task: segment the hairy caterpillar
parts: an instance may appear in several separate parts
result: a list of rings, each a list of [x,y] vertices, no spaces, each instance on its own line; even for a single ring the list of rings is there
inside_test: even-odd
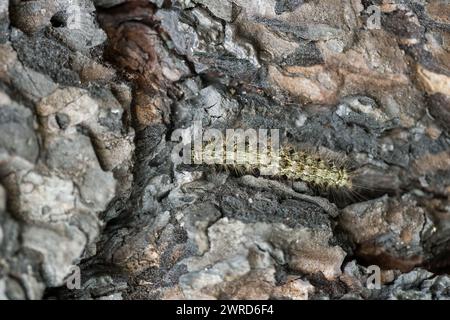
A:
[[[341,189],[339,188],[352,189],[352,184],[351,177],[347,169],[342,162],[333,159],[328,155],[309,152],[307,150],[299,151],[289,147],[287,148],[282,148],[280,154],[280,175],[292,180],[299,180],[323,189]]]
[[[191,158],[194,163],[203,163],[215,166],[229,171],[233,171],[239,174],[255,174],[263,172],[270,172],[265,175],[277,178],[284,178],[295,181],[302,181],[311,186],[324,190],[351,190],[353,186],[352,181],[352,176],[344,161],[337,159],[337,157],[325,152],[317,152],[311,149],[299,150],[289,146],[282,147],[276,152],[272,149],[265,148],[263,153],[260,149],[254,148],[252,149],[245,145],[243,150],[238,150],[236,144],[228,151],[223,143],[217,147],[210,142],[204,144],[200,150],[191,149]]]

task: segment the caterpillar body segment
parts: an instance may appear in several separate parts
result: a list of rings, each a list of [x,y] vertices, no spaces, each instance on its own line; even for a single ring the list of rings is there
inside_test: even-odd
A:
[[[212,143],[205,143],[201,151],[192,149],[191,157],[194,163],[202,163],[216,167],[223,170],[235,172],[240,175],[247,174],[254,175],[263,172],[271,172],[267,176],[275,178],[283,178],[294,181],[302,181],[313,187],[323,190],[351,190],[353,186],[352,183],[352,176],[344,161],[329,153],[310,149],[298,150],[290,146],[281,147],[280,150],[274,150],[270,148],[264,148],[264,153],[256,148],[252,149],[238,150],[236,145],[230,150],[226,150],[226,145],[212,146]]]

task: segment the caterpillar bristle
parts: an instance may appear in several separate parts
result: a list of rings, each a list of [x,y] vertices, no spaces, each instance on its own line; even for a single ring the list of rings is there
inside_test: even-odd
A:
[[[257,175],[267,168],[267,164],[278,163],[278,170],[274,171],[269,177],[278,179],[282,178],[293,181],[303,181],[308,185],[320,191],[349,191],[353,190],[352,175],[348,165],[348,161],[341,155],[325,150],[306,148],[298,149],[290,145],[283,146],[278,152],[273,152],[270,148],[266,153],[262,154],[256,150],[248,150],[247,148],[242,152],[237,152],[236,146],[231,150],[226,150],[224,144],[221,151],[212,149],[210,143],[206,143],[200,152],[192,149],[192,159],[209,159],[209,163],[214,162],[214,167],[240,176],[246,174]],[[233,159],[230,164],[230,159]]]

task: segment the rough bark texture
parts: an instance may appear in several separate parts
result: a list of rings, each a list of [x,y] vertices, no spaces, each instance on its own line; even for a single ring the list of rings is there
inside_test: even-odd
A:
[[[143,299],[449,299],[450,295],[450,7],[449,1],[281,0],[42,0],[30,1],[13,0],[0,2],[0,298]],[[343,155],[351,161],[357,183],[353,192],[329,193],[312,189],[303,183],[250,175],[241,176],[202,167],[174,166],[170,156],[175,143],[169,138],[175,129],[189,126],[200,119],[204,128],[281,128],[282,142],[299,147],[312,146]],[[381,289],[373,290],[366,287],[369,264],[381,267]],[[81,289],[69,290],[64,285],[73,265],[81,266]],[[371,17],[368,9],[374,5],[381,10],[381,28],[368,28]]]

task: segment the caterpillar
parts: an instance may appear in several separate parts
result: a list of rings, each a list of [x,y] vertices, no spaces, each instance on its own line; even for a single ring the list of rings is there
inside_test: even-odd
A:
[[[301,181],[310,186],[323,190],[351,190],[353,186],[352,179],[352,175],[345,161],[325,152],[320,152],[310,149],[298,150],[291,146],[287,146],[281,147],[276,153],[272,148],[266,149],[264,153],[259,149],[255,148],[251,149],[247,145],[244,149],[239,151],[236,145],[230,150],[226,150],[225,145],[219,145],[219,148],[214,148],[212,143],[204,143],[203,147],[198,150],[191,149],[191,158],[194,163],[205,163],[229,171],[233,171],[239,174],[255,174],[263,172],[269,172],[269,174],[264,174],[276,178],[283,178],[294,181]]]
[[[324,189],[351,189],[352,185],[351,176],[347,168],[345,167],[344,162],[334,159],[328,154],[313,153],[313,152],[306,150],[299,151],[289,147],[281,148],[280,157],[280,175],[292,180],[300,180],[308,184]]]

